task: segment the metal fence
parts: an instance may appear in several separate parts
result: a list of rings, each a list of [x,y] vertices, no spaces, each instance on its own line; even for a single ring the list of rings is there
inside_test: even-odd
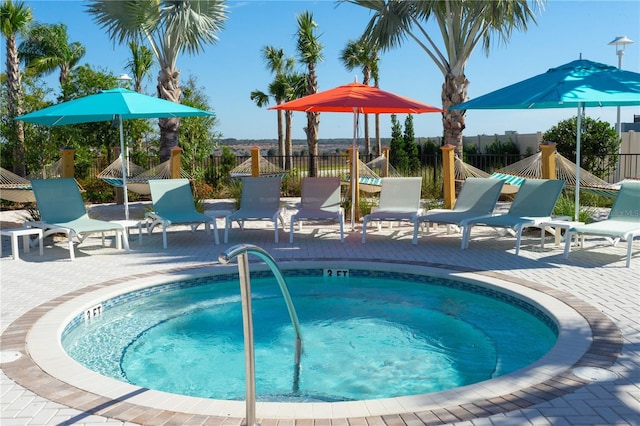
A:
[[[602,169],[606,171],[603,180],[612,183],[625,178],[640,179],[640,154],[611,154],[601,156],[599,160]],[[197,170],[202,173],[206,182],[215,185],[218,180],[228,178],[227,174],[231,168],[235,167],[250,159],[250,156],[236,156],[234,164],[224,164],[220,156],[211,156],[204,161],[193,165],[187,174]],[[464,154],[464,162],[474,167],[489,173],[522,160],[527,156],[518,154]],[[347,153],[341,154],[322,154],[317,157],[318,175],[323,176],[336,176],[344,178],[349,170],[349,159]],[[419,159],[421,167],[416,171],[397,170],[404,176],[417,176],[437,173],[443,163],[441,153],[420,155]],[[305,154],[291,157],[291,166],[287,173],[288,178],[294,183],[308,175],[310,156]],[[285,160],[284,156],[262,156],[269,162],[282,168]],[[619,155],[620,171],[616,170],[616,165],[608,160],[611,155]],[[158,164],[140,164],[144,168],[149,169]],[[365,163],[374,158],[360,158]],[[99,171],[97,167],[94,174],[98,175]]]

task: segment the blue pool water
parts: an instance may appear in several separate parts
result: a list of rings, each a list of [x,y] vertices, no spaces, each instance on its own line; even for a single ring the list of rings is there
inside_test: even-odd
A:
[[[523,308],[497,299],[503,296],[462,290],[468,286],[452,285],[453,281],[436,279],[435,284],[407,281],[411,277],[404,274],[394,279],[358,276],[353,270],[349,278],[329,279],[321,276],[287,277],[287,282],[301,325],[304,350],[298,379],[294,380],[294,333],[283,298],[274,277],[252,278],[254,333],[256,352],[256,390],[259,401],[342,401],[379,398],[434,392],[474,383],[509,373],[532,363],[550,350],[557,338],[550,321],[532,307]],[[78,321],[63,334],[63,346],[70,356],[82,364],[102,374],[143,387],[174,393],[218,399],[245,399],[245,383],[242,314],[238,283],[236,279],[169,287],[143,297],[124,297],[117,303],[105,303],[100,315],[88,321]]]

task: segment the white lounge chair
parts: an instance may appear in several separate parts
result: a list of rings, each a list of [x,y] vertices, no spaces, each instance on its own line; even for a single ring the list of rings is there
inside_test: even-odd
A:
[[[466,219],[460,223],[463,228],[462,249],[468,248],[471,230],[475,226],[488,226],[496,228],[512,229],[516,234],[516,256],[519,252],[522,232],[526,227],[540,227],[541,223],[552,220],[551,214],[560,195],[565,182],[564,180],[531,179],[526,179],[522,184],[515,197],[507,213],[490,216]]]
[[[86,208],[76,181],[72,178],[63,178],[59,179],[38,179],[30,180],[40,214],[41,221],[25,223],[25,226],[43,228],[43,238],[50,235],[62,233],[67,235],[70,259],[75,260],[73,241],[74,236],[81,243],[87,235],[94,233],[101,233],[104,246],[104,233],[111,231],[116,232],[116,246],[120,249],[122,243],[127,253],[129,250],[127,235],[123,226],[117,223],[89,218]]]
[[[493,212],[505,181],[500,179],[492,178],[477,178],[469,177],[465,181],[456,200],[453,210],[436,209],[428,211],[425,215],[419,216],[414,222],[413,245],[417,244],[419,228],[420,224],[427,223],[427,231],[432,223],[436,223],[461,226],[462,221],[473,218],[491,215]]]
[[[329,220],[338,221],[340,228],[340,240],[344,243],[344,211],[341,206],[340,189],[340,179],[337,177],[306,177],[302,180],[301,203],[301,208],[290,218],[290,235],[289,242],[293,244],[295,222],[298,222],[301,230],[303,220],[320,220],[325,221]]]
[[[377,209],[371,213],[363,217],[362,234],[362,243],[366,243],[366,230],[368,222],[374,221],[378,221],[379,225],[382,221],[397,222],[407,221],[414,223],[420,212],[420,207],[421,187],[422,177],[382,177],[379,205]]]
[[[585,235],[605,236],[615,245],[619,240],[623,240],[627,242],[626,267],[630,267],[630,263],[632,251],[633,239],[640,236],[640,181],[636,182],[627,181],[629,182],[623,182],[614,202],[607,219],[602,221],[571,227],[568,231],[566,236],[564,252],[564,258],[567,259],[569,254],[572,239],[574,235],[582,236],[581,245],[583,244]]]
[[[269,221],[273,222],[274,228],[274,240],[278,244],[278,221],[279,219],[284,230],[284,220],[280,203],[281,181],[281,177],[247,177],[243,179],[240,207],[237,211],[227,216],[225,220],[224,244],[228,242],[228,233],[233,221],[240,222],[241,229],[244,229],[244,222],[248,220],[263,221]]]
[[[153,204],[153,212],[146,213],[145,217],[152,220],[151,224],[147,225],[148,234],[151,234],[155,226],[162,225],[163,241],[163,248],[167,249],[167,227],[173,225],[190,225],[193,233],[200,224],[205,224],[206,232],[210,234],[210,224],[213,223],[215,231],[217,235],[217,227],[214,219],[201,213],[197,212],[190,184],[188,179],[152,179],[148,181]]]

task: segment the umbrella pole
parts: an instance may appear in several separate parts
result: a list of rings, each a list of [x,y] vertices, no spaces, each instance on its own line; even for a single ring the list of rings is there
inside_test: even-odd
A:
[[[125,220],[129,220],[128,198],[127,187],[128,163],[128,155],[125,150],[124,136],[123,131],[123,124],[122,117],[118,114],[119,128],[120,143],[121,149],[121,153],[122,175],[124,203],[125,213]]]
[[[575,195],[575,205],[574,220],[577,221],[579,220],[579,212],[580,206],[579,202],[580,180],[580,162],[581,155],[580,151],[581,135],[581,104],[580,102],[578,105],[577,121],[576,152],[576,172]]]
[[[351,194],[351,230],[354,231],[355,229],[355,207],[357,179],[357,150],[357,129],[358,123],[357,114],[357,108],[354,108],[354,126],[352,148],[352,157],[351,184],[352,193]]]

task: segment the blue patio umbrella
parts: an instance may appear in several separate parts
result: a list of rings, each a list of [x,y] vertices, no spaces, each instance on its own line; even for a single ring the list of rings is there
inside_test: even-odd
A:
[[[581,117],[581,109],[588,107],[635,106],[640,104],[640,73],[622,70],[612,66],[580,59],[551,69],[541,74],[449,108],[453,110],[484,109],[532,109],[577,108],[576,164],[575,217],[577,221],[579,210],[579,200]]]
[[[148,96],[134,91],[120,88],[103,90],[98,93],[55,105],[17,117],[14,119],[42,125],[55,126],[106,121],[118,122],[119,128],[122,164],[123,170],[123,180],[125,211],[125,219],[129,219],[127,188],[127,159],[123,129],[122,120],[200,116],[213,116],[213,113],[155,97]]]

